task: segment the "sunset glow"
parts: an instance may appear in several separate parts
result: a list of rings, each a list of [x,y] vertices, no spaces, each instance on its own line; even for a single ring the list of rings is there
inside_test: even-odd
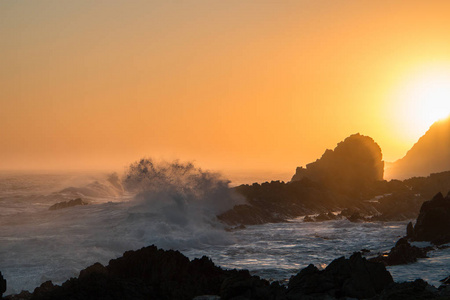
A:
[[[423,70],[415,74],[408,79],[404,85],[399,87],[394,101],[397,101],[396,111],[398,111],[405,128],[405,134],[409,134],[416,139],[426,131],[435,121],[449,117],[450,111],[450,66],[446,69],[441,68],[437,69]]]
[[[184,300],[199,299],[380,299],[447,299],[450,294],[450,53],[450,0],[182,0],[0,0],[0,299],[98,299],[121,300],[150,299]]]
[[[111,5],[99,2],[77,1],[70,4],[54,1],[1,1],[0,6],[2,53],[0,57],[0,103],[0,170],[29,169],[120,169],[140,157],[190,160],[208,168],[234,173],[259,171],[291,174],[296,166],[304,165],[320,157],[323,151],[350,135],[358,132],[370,136],[382,147],[384,160],[393,161],[402,157],[433,122],[449,113],[449,69],[444,68],[450,60],[450,30],[447,13],[450,3],[443,1],[420,2],[382,1],[296,1],[274,2],[208,1],[173,3],[165,1],[115,1]],[[436,71],[427,69],[428,65],[438,66]]]

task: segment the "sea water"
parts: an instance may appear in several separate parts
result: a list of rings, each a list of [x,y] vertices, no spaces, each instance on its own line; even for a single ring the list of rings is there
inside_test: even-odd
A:
[[[256,225],[229,232],[214,216],[215,211],[211,204],[218,195],[214,193],[212,199],[206,193],[183,194],[157,191],[149,192],[139,195],[120,193],[107,181],[105,175],[91,174],[37,174],[3,173],[0,177],[0,270],[8,283],[7,294],[33,289],[49,279],[58,285],[71,277],[78,276],[79,271],[96,262],[107,265],[109,260],[121,256],[124,251],[136,249],[153,244],[161,248],[179,250],[191,259],[205,255],[211,258],[215,264],[225,268],[249,269],[251,273],[270,280],[288,281],[290,277],[311,263],[322,269],[334,259],[364,249],[370,250],[369,257],[389,250],[405,232],[407,222],[352,223],[346,220],[311,223],[303,222],[302,217],[283,223]],[[388,268],[396,281],[413,280],[420,277],[437,287],[440,280],[450,275],[450,249],[430,251],[429,258],[420,260],[416,263]],[[88,201],[89,205],[50,211],[49,207],[54,203],[71,199],[79,196]],[[202,201],[195,201],[189,197],[200,197]],[[195,186],[200,189],[205,187],[197,182]],[[219,208],[225,209],[224,202]]]

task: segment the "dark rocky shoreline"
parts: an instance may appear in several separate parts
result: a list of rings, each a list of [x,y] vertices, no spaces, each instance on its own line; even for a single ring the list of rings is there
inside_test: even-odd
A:
[[[45,282],[31,293],[24,291],[19,294],[7,296],[3,299],[15,300],[92,299],[182,299],[193,299],[198,296],[210,295],[222,300],[233,299],[291,300],[302,299],[450,299],[450,286],[444,283],[441,287],[436,288],[419,279],[413,282],[395,283],[383,264],[366,260],[358,251],[347,259],[343,257],[334,260],[323,270],[317,269],[314,265],[310,265],[291,278],[287,286],[283,286],[276,282],[271,283],[257,276],[253,276],[246,270],[225,270],[217,266],[206,256],[191,261],[178,251],[158,249],[155,245],[133,251],[126,251],[122,257],[111,260],[107,266],[96,263],[81,271],[78,277],[69,279],[60,286],[54,284],[50,281]]]
[[[431,286],[419,278],[413,282],[395,283],[384,266],[398,264],[413,263],[419,258],[424,258],[430,249],[423,249],[410,245],[408,240],[425,240],[438,244],[450,241],[450,223],[441,222],[446,219],[450,210],[450,193],[445,197],[439,193],[423,204],[414,227],[408,223],[408,236],[400,239],[387,255],[368,260],[357,251],[347,259],[343,257],[337,258],[321,271],[312,264],[291,277],[286,287],[277,282],[270,282],[257,276],[252,276],[248,270],[226,270],[217,266],[207,257],[191,260],[178,251],[157,249],[154,245],[137,250],[125,252],[122,257],[110,260],[107,266],[97,263],[81,271],[78,277],[69,279],[60,286],[54,284],[50,281],[45,282],[31,293],[26,291],[19,294],[7,296],[3,299],[15,300],[92,299],[192,299],[198,296],[212,295],[219,299],[259,299],[266,300],[325,299],[371,299],[375,300],[394,299],[450,299],[450,280],[446,278],[442,280],[443,284],[438,288]],[[6,291],[6,282],[0,274],[0,295]]]

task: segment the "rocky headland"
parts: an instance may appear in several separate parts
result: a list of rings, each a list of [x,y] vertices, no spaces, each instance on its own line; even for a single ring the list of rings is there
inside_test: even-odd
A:
[[[398,221],[414,219],[418,216],[422,203],[438,193],[450,190],[450,171],[432,174],[426,177],[416,177],[404,180],[383,180],[383,168],[384,164],[380,147],[372,138],[355,133],[339,143],[334,150],[326,150],[322,157],[304,168],[299,166],[290,182],[273,181],[260,184],[242,185],[234,188],[235,192],[241,195],[246,199],[246,203],[237,205],[232,209],[218,215],[219,219],[230,226],[259,224],[275,222],[282,222],[301,216],[307,216],[306,221],[324,221],[342,218],[346,218],[352,222],[373,221]],[[340,212],[339,216],[334,212]]]
[[[389,178],[393,178],[402,179],[419,176],[423,174],[437,173],[450,170],[450,157],[449,153],[450,145],[450,117],[448,118],[434,123],[429,129],[406,154],[404,157],[392,163],[386,165],[386,173]]]

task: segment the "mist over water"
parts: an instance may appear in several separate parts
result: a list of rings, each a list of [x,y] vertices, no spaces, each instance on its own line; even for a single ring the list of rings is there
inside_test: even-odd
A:
[[[3,208],[0,223],[0,269],[8,281],[8,293],[18,292],[22,289],[32,289],[46,280],[52,280],[56,283],[60,283],[72,276],[76,276],[80,270],[97,261],[105,264],[111,259],[121,255],[124,251],[154,244],[165,249],[187,249],[207,247],[211,245],[225,245],[234,243],[233,237],[224,230],[224,225],[217,220],[216,215],[229,209],[244,200],[231,191],[228,180],[223,180],[219,174],[203,171],[190,163],[168,162],[155,163],[148,159],[144,159],[130,166],[121,181],[117,174],[103,175],[90,178],[90,182],[84,182],[69,175],[21,175],[11,176],[3,175],[0,193],[0,204]],[[73,199],[78,197],[89,202],[88,206],[79,206],[53,211],[47,209],[56,202]],[[55,192],[55,187],[61,188]]]
[[[0,270],[8,281],[7,294],[33,289],[48,279],[59,285],[70,277],[78,276],[79,271],[96,262],[107,264],[109,260],[120,256],[126,251],[154,244],[162,249],[177,249],[192,259],[204,255],[211,257],[216,264],[228,268],[246,268],[256,274],[268,279],[285,280],[310,263],[323,266],[339,256],[366,248],[374,253],[390,249],[398,238],[404,234],[406,222],[386,223],[351,223],[347,221],[337,221],[318,223],[304,223],[301,218],[285,223],[250,226],[245,229],[229,232],[224,230],[224,225],[217,220],[216,215],[244,201],[229,188],[229,182],[219,174],[201,170],[190,163],[170,162],[155,162],[149,159],[143,159],[131,165],[123,176],[115,174],[56,174],[50,175],[0,174]],[[418,270],[415,264],[390,269],[395,279],[400,280],[422,277],[435,284],[445,272],[450,273],[449,267],[442,267],[450,256],[445,250],[431,260],[420,261],[421,268],[430,270],[428,275]],[[54,203],[72,199],[79,197],[91,204],[52,211],[47,209]]]

